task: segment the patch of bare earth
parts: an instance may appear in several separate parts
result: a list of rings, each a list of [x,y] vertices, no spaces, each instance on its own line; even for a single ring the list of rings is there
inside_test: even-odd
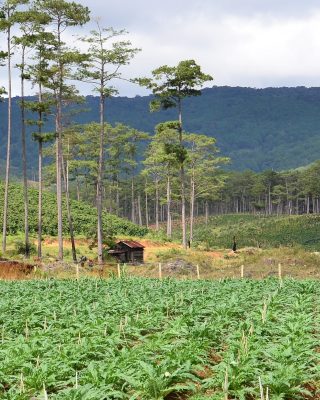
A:
[[[2,260],[4,259],[0,260],[0,279],[7,280],[16,280],[25,279],[33,272],[34,266],[32,265],[27,264],[20,262],[16,261]]]

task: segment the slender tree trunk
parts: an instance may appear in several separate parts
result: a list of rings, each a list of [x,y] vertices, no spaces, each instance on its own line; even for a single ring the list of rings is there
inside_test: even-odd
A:
[[[159,192],[158,181],[156,181],[155,194],[155,215],[156,229],[158,232],[159,228]]]
[[[182,242],[183,246],[186,250],[187,246],[186,229],[186,214],[185,193],[185,175],[184,162],[181,162],[180,167],[180,178],[181,184],[180,182],[181,194],[181,213],[182,235]],[[178,105],[179,115],[179,141],[181,146],[183,145],[182,134],[183,127],[182,126],[182,109],[181,100],[180,100]]]
[[[2,252],[5,253],[6,251],[6,246],[7,224],[8,202],[9,179],[10,171],[10,162],[11,140],[11,123],[12,91],[11,87],[12,83],[11,74],[11,30],[9,25],[7,33],[7,40],[8,62],[8,119],[7,142],[6,167],[5,188],[4,198],[3,221],[3,227],[2,248]],[[8,10],[7,18],[10,19],[10,13]]]
[[[149,210],[148,199],[147,186],[146,188],[147,184],[146,182],[145,185],[145,208],[146,222],[146,226],[148,229],[149,225]]]
[[[63,177],[66,190],[65,192],[66,198],[67,213],[69,228],[70,237],[72,248],[72,252],[73,260],[76,264],[77,263],[77,259],[75,243],[74,234],[73,223],[72,219],[70,202],[69,189],[68,178],[64,162],[62,159],[62,165]]]
[[[56,178],[57,190],[56,188],[57,196],[57,207],[58,229],[58,257],[61,262],[63,259],[63,230],[62,207],[62,106],[63,84],[63,75],[64,77],[63,64],[61,58],[61,51],[62,47],[61,36],[61,23],[59,20],[57,31],[57,36],[59,59],[59,87],[56,94],[56,102],[57,106],[56,119],[56,130],[57,134],[56,143]]]
[[[77,201],[80,201],[80,186],[78,176],[76,176],[76,187],[77,197]]]
[[[24,85],[24,76],[25,54],[25,48],[26,47],[22,46],[21,74],[21,133],[22,155],[23,179],[24,206],[24,218],[25,240],[25,256],[29,259],[30,251],[29,236],[28,213],[28,193],[27,170],[26,145],[26,129],[25,122]]]
[[[120,201],[119,184],[119,178],[117,175],[116,188],[116,215],[119,216],[120,208]]]
[[[41,259],[42,257],[42,192],[43,188],[42,175],[42,140],[40,136],[41,134],[41,127],[39,123],[39,130],[40,132],[38,140],[39,145],[38,160],[38,176],[39,174],[38,189],[39,193],[38,194],[38,258]]]
[[[172,234],[171,221],[171,184],[170,177],[168,174],[167,179],[167,237],[170,238],[171,238]]]
[[[62,213],[62,170],[61,172],[62,166],[62,148],[61,143],[62,139],[61,124],[61,100],[59,95],[58,98],[58,106],[56,118],[56,131],[58,132],[58,136],[56,140],[56,175],[57,187],[56,191],[57,195],[57,207],[58,229],[58,256],[59,260],[63,261],[63,236]]]
[[[190,181],[191,187],[190,206],[190,243],[192,243],[193,239],[193,234],[194,216],[194,211],[195,193],[195,186],[194,175],[194,171],[192,171],[191,182]]]
[[[100,132],[99,155],[98,169],[97,186],[97,201],[96,199],[97,207],[97,230],[98,252],[98,263],[101,264],[103,263],[103,237],[102,214],[102,181],[104,158],[104,129],[105,131],[104,124],[104,113],[105,103],[103,93],[104,83],[105,82],[101,81],[100,91]]]
[[[134,188],[134,178],[132,174],[131,181],[131,220],[134,224],[136,222],[135,215],[135,206],[134,197],[135,193]]]
[[[43,153],[42,130],[42,112],[41,107],[38,112],[38,258],[41,259],[42,257],[42,194],[43,188],[42,167]],[[42,86],[40,81],[39,88],[38,101],[40,105],[42,102]]]
[[[142,220],[141,204],[141,197],[139,193],[137,200],[138,215],[139,221],[139,225],[141,226],[143,225]]]
[[[205,206],[205,221],[206,225],[208,225],[209,215],[209,207],[208,202],[206,199]]]

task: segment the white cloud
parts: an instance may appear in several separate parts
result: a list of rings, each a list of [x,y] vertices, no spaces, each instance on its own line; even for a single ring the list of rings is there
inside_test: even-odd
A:
[[[125,77],[132,77],[150,75],[151,70],[163,64],[174,65],[182,59],[195,59],[202,67],[204,71],[214,76],[214,84],[258,87],[275,86],[320,86],[320,5],[318,0],[303,2],[299,0],[270,0],[266,1],[256,0],[196,0],[189,2],[178,0],[147,1],[143,0],[130,1],[124,0],[82,0],[81,4],[88,5],[92,10],[92,16],[101,15],[101,24],[119,29],[124,27],[130,31],[129,38],[135,46],[142,48],[142,52],[137,55],[130,65],[123,70]],[[126,82],[117,82],[121,95],[133,96],[137,94],[146,94],[144,90]],[[92,23],[87,27],[81,28],[82,33],[94,27]],[[74,41],[69,28],[68,42]],[[86,87],[85,92],[91,92]]]

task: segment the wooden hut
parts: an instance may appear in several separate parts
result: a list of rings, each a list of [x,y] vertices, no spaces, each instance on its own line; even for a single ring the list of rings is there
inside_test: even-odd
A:
[[[144,250],[144,246],[137,242],[132,240],[122,240],[117,242],[114,249],[108,251],[108,254],[115,257],[119,262],[126,263],[143,263]]]

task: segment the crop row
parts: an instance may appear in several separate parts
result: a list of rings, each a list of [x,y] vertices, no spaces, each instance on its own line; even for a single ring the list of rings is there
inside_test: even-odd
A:
[[[241,399],[268,397],[272,399],[301,398],[315,395],[319,378],[319,355],[316,351],[319,339],[319,321],[318,311],[320,288],[319,282],[284,280],[280,287],[277,280],[254,281],[244,280],[225,280],[218,282],[198,281],[153,280],[130,278],[109,281],[99,280],[60,281],[0,282],[0,328],[1,336],[0,359],[0,399],[24,400],[32,398],[99,400],[108,399],[168,399],[176,393],[193,400],[218,399]]]
[[[81,235],[94,236],[96,230],[97,216],[95,208],[86,203],[72,200],[71,203],[72,214],[75,234]],[[23,189],[21,185],[17,184],[11,184],[9,190],[8,233],[14,234],[24,229],[24,214]],[[147,233],[147,229],[136,225],[125,219],[103,212],[103,224],[106,228],[108,236],[119,235],[142,236]],[[55,194],[46,190],[43,194],[43,234],[57,236],[57,223],[56,200]],[[31,232],[37,232],[38,226],[38,190],[29,187],[29,228]],[[68,225],[66,203],[63,199],[63,224],[66,235],[68,232]],[[3,184],[0,184],[0,223],[2,223],[2,215],[4,191]]]

